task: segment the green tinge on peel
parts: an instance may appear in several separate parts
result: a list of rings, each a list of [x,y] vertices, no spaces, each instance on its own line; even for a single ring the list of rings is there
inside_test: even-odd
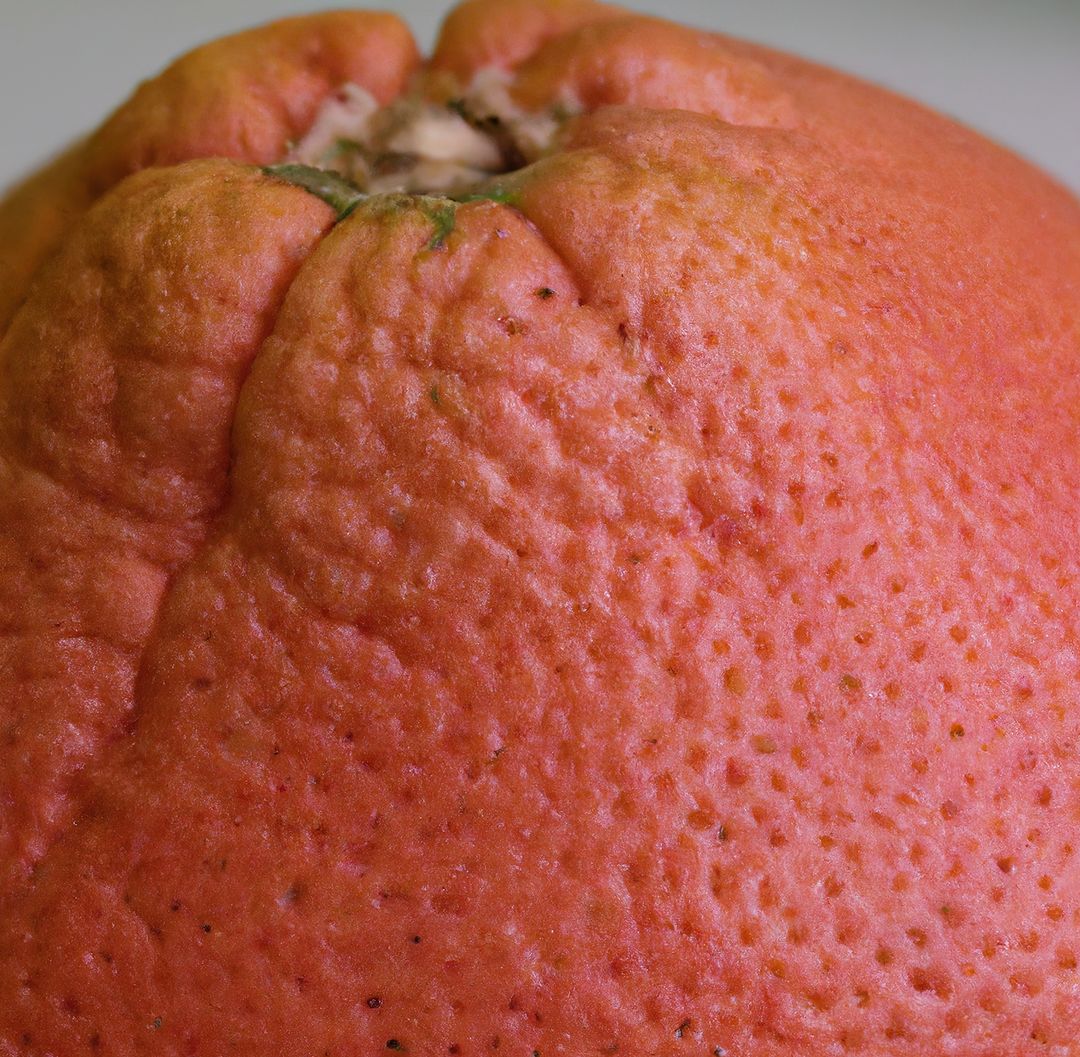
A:
[[[432,223],[435,230],[432,238],[428,244],[428,248],[432,250],[441,249],[454,229],[456,222],[456,214],[457,202],[447,200],[432,207],[423,208],[424,213]]]
[[[320,198],[335,210],[339,221],[344,219],[362,202],[371,197],[349,181],[335,172],[301,164],[287,163],[264,167],[263,171],[268,175],[299,187]]]
[[[480,201],[490,201],[506,205],[514,205],[517,200],[517,192],[501,185],[495,185],[488,189],[469,192],[454,196],[455,200],[463,204]]]
[[[371,199],[402,198],[400,193],[371,193],[362,191],[353,183],[334,171],[297,163],[284,163],[263,167],[263,172],[272,177],[292,184],[320,198],[336,211],[338,222],[344,220],[362,203]],[[420,207],[436,229],[427,249],[436,250],[443,248],[456,223],[455,211],[459,204],[488,201],[511,206],[516,195],[499,184],[487,190],[469,192],[458,196],[431,194],[415,194],[407,196],[421,201]]]

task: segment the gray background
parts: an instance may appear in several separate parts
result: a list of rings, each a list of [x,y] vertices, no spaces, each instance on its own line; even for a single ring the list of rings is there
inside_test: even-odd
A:
[[[626,5],[765,42],[838,66],[917,97],[1010,145],[1080,191],[1080,0],[650,0]],[[334,6],[332,0],[29,0],[0,0],[0,186],[6,185],[78,133],[95,125],[140,79],[150,75],[178,53],[210,37],[288,13]],[[423,46],[429,45],[447,3],[419,0],[375,0],[371,5],[395,9],[409,20]]]

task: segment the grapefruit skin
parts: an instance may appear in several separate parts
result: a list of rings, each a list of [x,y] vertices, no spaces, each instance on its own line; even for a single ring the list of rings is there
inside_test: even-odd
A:
[[[498,202],[374,196],[339,223],[320,200],[261,172],[344,79],[390,101],[416,70],[415,48],[395,19],[356,13],[292,20],[206,47],[141,90],[102,130],[0,206],[0,620],[0,1055],[588,1055],[776,1057],[1071,1057],[1080,1052],[1080,928],[1077,517],[1080,507],[1080,205],[1053,181],[967,130],[877,88],[756,46],[573,0],[470,0],[453,13],[424,75],[442,87],[503,64],[521,105],[540,108],[573,95],[584,107],[557,152],[502,181]]]

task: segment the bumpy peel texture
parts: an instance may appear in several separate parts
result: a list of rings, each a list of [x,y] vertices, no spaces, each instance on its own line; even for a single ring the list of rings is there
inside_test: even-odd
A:
[[[885,92],[767,50],[576,0],[468,0],[450,19],[424,75],[437,93],[501,64],[521,105],[537,109],[573,97],[584,109],[553,153],[502,182],[499,202],[374,195],[339,223],[320,200],[263,173],[341,83],[353,82],[388,103],[416,72],[415,48],[396,20],[354,13],[293,20],[207,47],[149,84],[95,135],[0,206],[0,475],[0,1054],[610,1054],[754,1057],[1072,1057],[1080,1031],[1080,909],[1076,514],[1080,508],[1080,205],[1051,181],[979,137]]]

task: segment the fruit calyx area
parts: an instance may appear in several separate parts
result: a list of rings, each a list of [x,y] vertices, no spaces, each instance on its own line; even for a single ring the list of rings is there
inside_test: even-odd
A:
[[[426,98],[417,90],[382,107],[365,89],[348,83],[323,104],[310,130],[290,148],[284,160],[266,170],[320,196],[344,216],[368,196],[380,194],[403,194],[463,198],[489,185],[494,178],[523,168],[551,149],[558,131],[571,112],[564,106],[541,113],[526,112],[516,104],[508,92],[506,75],[494,69],[480,72],[468,90],[441,103]]]

